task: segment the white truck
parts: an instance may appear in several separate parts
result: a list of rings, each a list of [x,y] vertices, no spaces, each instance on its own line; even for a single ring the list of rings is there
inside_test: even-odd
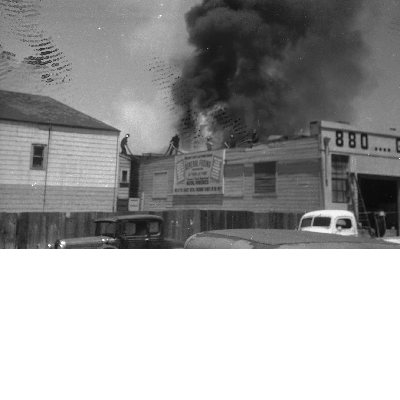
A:
[[[300,221],[298,230],[322,233],[336,234],[348,236],[359,236],[355,215],[351,211],[335,210],[318,210],[316,211],[309,212],[303,215]]]
[[[299,225],[298,230],[308,231],[313,232],[335,234],[347,236],[370,236],[383,238],[386,232],[385,213],[383,212],[371,212],[370,227],[361,228],[361,225],[357,223],[357,221],[353,212],[342,210],[318,210],[304,214],[301,219]]]

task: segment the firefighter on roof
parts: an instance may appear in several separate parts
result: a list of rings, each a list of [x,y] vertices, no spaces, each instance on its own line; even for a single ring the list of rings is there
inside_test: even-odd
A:
[[[236,142],[234,138],[234,136],[235,135],[231,134],[229,140],[230,141],[224,142],[225,147],[228,148],[234,148],[236,144]]]
[[[211,137],[207,137],[206,143],[207,149],[207,151],[211,151],[212,150],[212,146],[213,144],[211,140]]]
[[[174,150],[175,150],[175,154],[178,154],[179,150],[179,144],[180,140],[178,134],[174,135],[176,136],[173,136],[170,142],[169,147],[167,150],[166,154],[172,155]]]
[[[256,129],[254,129],[251,140],[253,144],[254,144],[258,143],[259,139],[258,134]]]
[[[128,138],[131,136],[128,134],[126,134],[124,138],[122,140],[120,146],[121,144],[121,153],[119,154],[128,155],[126,150],[127,148],[130,154],[131,152],[128,146]]]

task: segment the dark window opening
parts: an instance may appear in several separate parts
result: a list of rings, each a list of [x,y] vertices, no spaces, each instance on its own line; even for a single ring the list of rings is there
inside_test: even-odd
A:
[[[32,145],[31,160],[31,168],[34,169],[45,169],[46,165],[45,166],[46,156],[46,145],[34,145],[36,144]]]
[[[338,155],[332,155],[332,203],[348,203],[348,181],[347,177],[349,158],[348,156]]]
[[[254,194],[276,194],[276,162],[266,162],[262,163],[254,163]]]
[[[119,186],[121,187],[119,188],[129,188],[129,171],[127,170],[122,170],[121,173],[120,182]]]

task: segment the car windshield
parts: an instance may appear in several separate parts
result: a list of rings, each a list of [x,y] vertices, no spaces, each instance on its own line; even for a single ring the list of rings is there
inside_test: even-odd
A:
[[[316,227],[324,227],[328,228],[330,226],[331,222],[331,218],[329,217],[315,217],[313,222],[313,226]]]
[[[305,217],[307,218],[303,218],[303,220],[301,222],[301,228],[303,228],[311,226],[312,220],[312,218],[310,217]]]
[[[136,220],[134,221],[124,221],[121,225],[122,236],[141,236],[149,234],[152,235],[157,235],[160,231],[160,225],[159,221],[145,221]]]
[[[160,225],[159,221],[151,221],[149,224],[149,233],[152,234],[158,234],[160,231]]]
[[[96,225],[96,236],[115,236],[116,232],[116,223],[114,222],[102,221],[104,222],[97,222]]]

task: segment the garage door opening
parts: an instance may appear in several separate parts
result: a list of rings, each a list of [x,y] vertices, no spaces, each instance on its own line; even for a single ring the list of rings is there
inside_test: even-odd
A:
[[[384,211],[386,216],[386,224],[388,231],[393,229],[398,233],[398,215],[397,211],[398,207],[397,190],[397,180],[383,177],[374,177],[360,176],[358,178],[359,180],[360,188],[365,204],[367,211],[371,212],[378,211]]]

